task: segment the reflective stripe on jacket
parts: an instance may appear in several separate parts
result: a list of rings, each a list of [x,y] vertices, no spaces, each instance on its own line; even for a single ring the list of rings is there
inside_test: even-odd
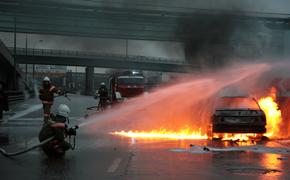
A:
[[[42,101],[42,104],[53,105],[53,101]]]

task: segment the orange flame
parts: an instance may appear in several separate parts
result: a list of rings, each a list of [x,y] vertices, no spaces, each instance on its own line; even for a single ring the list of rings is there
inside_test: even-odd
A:
[[[128,137],[138,138],[157,139],[175,139],[173,140],[180,139],[208,139],[208,137],[206,134],[202,134],[201,129],[201,128],[197,131],[190,130],[192,129],[188,127],[185,128],[178,131],[173,131],[165,129],[154,130],[150,131],[130,131],[126,132],[124,131],[114,132],[111,134],[118,135]]]
[[[277,137],[279,134],[279,130],[280,126],[279,126],[282,120],[281,112],[278,107],[278,104],[275,102],[276,98],[276,89],[271,87],[271,91],[269,96],[259,99],[258,103],[261,108],[264,112],[266,116],[266,126],[267,132],[263,135],[269,138],[272,137]],[[212,137],[217,138],[222,138],[222,140],[243,141],[247,141],[253,139],[260,136],[257,134],[228,134],[226,133],[224,134],[215,135]]]
[[[263,98],[262,97],[259,101],[259,104],[261,108],[264,112],[266,116],[267,122],[266,128],[267,130],[265,136],[270,137],[277,137],[279,134],[279,130],[280,126],[279,126],[282,121],[281,111],[279,110],[278,105],[275,101],[276,99],[276,92],[275,88],[272,88],[271,91],[271,95],[267,97]]]
[[[257,138],[259,136],[256,134],[251,133],[237,134],[224,133],[222,134],[215,134],[214,133],[213,138],[220,138],[224,141],[249,141],[249,140]]]
[[[133,130],[127,131],[117,131],[112,133],[112,134],[121,136],[137,138],[156,139],[175,139],[173,140],[180,139],[209,139],[209,136],[202,132],[200,127],[198,131],[194,130],[188,126],[178,131],[174,131],[162,128],[158,130],[144,131]],[[276,101],[275,103],[276,98],[275,93],[276,93],[274,88],[271,89],[271,95],[263,98],[259,99],[258,103],[261,108],[264,112],[266,116],[267,123],[266,127],[267,131],[263,136],[272,137],[277,137],[279,132],[279,125],[282,121],[281,112],[278,108]],[[211,137],[216,138],[221,138],[222,140],[243,141],[248,141],[256,138],[260,136],[257,134],[251,134],[247,133],[239,134],[233,134],[223,133],[221,134],[215,134]]]

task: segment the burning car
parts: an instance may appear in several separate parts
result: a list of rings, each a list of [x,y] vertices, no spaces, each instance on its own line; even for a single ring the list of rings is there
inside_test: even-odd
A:
[[[215,133],[253,133],[262,134],[266,132],[266,118],[265,114],[261,109],[258,103],[254,98],[244,97],[223,97],[218,100],[216,108],[214,113],[212,117],[212,132]]]

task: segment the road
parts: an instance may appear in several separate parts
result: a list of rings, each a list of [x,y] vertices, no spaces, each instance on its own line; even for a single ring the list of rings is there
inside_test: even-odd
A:
[[[289,141],[274,141],[264,142],[251,146],[244,146],[227,142],[223,142],[206,140],[143,140],[114,136],[106,133],[96,132],[91,129],[82,128],[78,132],[76,150],[68,152],[63,159],[48,159],[38,148],[25,154],[12,158],[7,158],[0,155],[0,175],[2,180],[15,180],[19,179],[40,180],[38,179],[56,180],[113,179],[136,179],[140,180],[155,179],[227,179],[289,179],[290,171],[290,146]],[[11,112],[6,113],[4,120],[0,124],[0,145],[8,151],[13,151],[28,147],[38,142],[37,137],[38,132],[42,124],[42,111],[39,100],[32,99],[13,107]],[[70,102],[63,98],[56,99],[55,107],[61,103],[66,103],[72,108],[71,119],[71,124],[79,124],[86,120],[84,116],[86,112],[85,108],[96,104],[96,100],[88,96],[73,95]],[[204,151],[203,146],[219,148],[211,151]]]

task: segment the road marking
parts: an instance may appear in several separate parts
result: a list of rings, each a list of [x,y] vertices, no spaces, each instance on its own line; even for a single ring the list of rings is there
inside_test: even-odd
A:
[[[122,158],[116,158],[108,169],[107,172],[112,173],[116,171],[120,164],[122,160]]]
[[[42,104],[36,104],[38,105],[34,105],[27,109],[16,113],[16,114],[9,118],[10,119],[16,119],[20,117],[24,116],[28,114],[36,111],[42,108]]]

